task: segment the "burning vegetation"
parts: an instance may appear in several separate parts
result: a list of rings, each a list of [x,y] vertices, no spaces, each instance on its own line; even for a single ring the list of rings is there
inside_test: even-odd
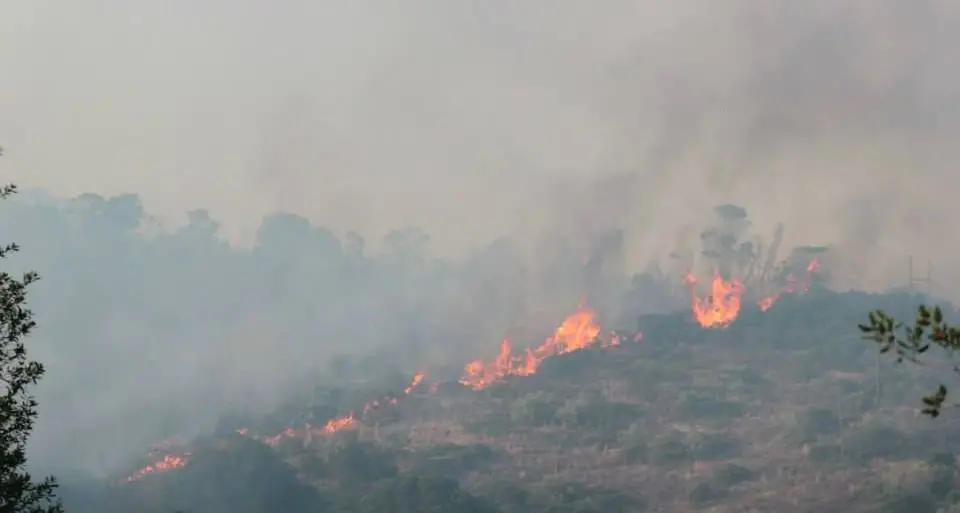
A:
[[[726,281],[717,270],[712,277],[709,295],[699,296],[697,292],[697,278],[689,272],[683,280],[691,289],[691,308],[694,320],[706,328],[721,328],[729,325],[737,319],[748,288],[736,277]],[[792,271],[786,275],[783,288],[768,295],[762,295],[756,302],[761,311],[768,311],[783,294],[801,294],[809,291],[814,275],[821,269],[818,259],[814,256],[807,266],[805,273],[799,279]]]
[[[582,305],[561,323],[552,336],[548,337],[540,346],[526,350],[518,354],[514,354],[511,342],[505,339],[500,343],[500,350],[496,358],[489,362],[478,360],[471,361],[465,367],[460,383],[475,390],[481,390],[509,376],[528,376],[536,373],[539,366],[547,357],[568,353],[596,345],[600,347],[618,346],[621,338],[615,333],[603,333],[597,321],[595,312]]]
[[[818,255],[827,248],[813,247],[797,248],[787,259],[777,264],[777,254],[783,238],[783,225],[777,227],[771,244],[765,247],[760,239],[741,241],[747,225],[745,211],[736,206],[726,205],[714,209],[721,221],[718,226],[702,233],[701,238],[704,248],[701,254],[714,268],[711,278],[704,287],[693,271],[687,271],[679,282],[689,290],[689,306],[692,320],[704,328],[713,329],[725,328],[735,322],[745,305],[753,304],[764,313],[772,308],[781,297],[788,294],[802,294],[810,290],[822,270]],[[509,339],[501,340],[497,355],[490,360],[477,359],[466,363],[458,383],[477,392],[513,376],[533,376],[546,359],[592,347],[607,348],[620,346],[626,339],[636,343],[643,339],[643,334],[638,332],[628,336],[601,328],[597,313],[582,301],[575,311],[562,320],[551,335],[537,346],[517,350]],[[368,402],[359,409],[328,420],[321,427],[306,423],[301,427],[288,427],[277,433],[269,435],[253,435],[248,428],[236,428],[236,435],[253,438],[271,447],[277,447],[286,440],[303,439],[308,443],[314,437],[320,437],[355,428],[369,415],[385,408],[396,408],[403,398],[421,390],[431,393],[437,390],[440,381],[426,382],[427,374],[421,371],[416,373],[402,393],[378,398]],[[169,450],[163,454],[151,453],[152,462],[125,478],[124,482],[135,481],[156,473],[182,468],[190,461],[191,452],[175,453]]]
[[[543,361],[551,357],[570,353],[590,347],[608,348],[621,345],[624,336],[619,333],[603,331],[594,311],[582,304],[562,321],[551,336],[538,346],[515,352],[509,339],[501,341],[498,355],[490,361],[474,360],[465,365],[459,384],[474,390],[482,390],[511,376],[530,376],[535,374]],[[697,279],[689,272],[683,281],[691,288],[691,303],[692,319],[705,328],[723,328],[734,322],[740,313],[742,301],[747,289],[738,279],[724,280],[717,271],[710,284],[710,294],[700,297],[696,290]],[[247,428],[237,428],[236,434],[247,437],[251,436],[269,446],[278,447],[284,440],[302,438],[308,441],[315,436],[322,436],[357,427],[361,417],[386,407],[396,407],[403,396],[407,396],[426,385],[429,392],[435,392],[438,382],[426,383],[426,372],[417,372],[401,395],[382,397],[366,403],[358,416],[352,411],[345,415],[331,419],[320,428],[308,424],[301,428],[288,427],[279,433],[267,436],[252,436]],[[782,294],[806,292],[810,287],[811,277],[820,267],[815,257],[807,266],[807,274],[801,280],[789,274],[782,291],[758,300],[759,309],[767,311]],[[128,483],[156,473],[182,468],[189,462],[190,452],[178,454],[166,454],[123,480]],[[637,332],[631,341],[640,342],[644,336]]]

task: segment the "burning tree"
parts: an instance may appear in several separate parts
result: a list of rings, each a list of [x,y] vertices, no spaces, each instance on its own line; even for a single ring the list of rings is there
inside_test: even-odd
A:
[[[716,219],[713,225],[700,234],[701,246],[700,256],[706,259],[712,269],[726,279],[734,278],[755,293],[766,296],[779,286],[787,274],[787,261],[778,261],[778,255],[784,234],[784,224],[778,224],[769,245],[765,242],[764,238],[750,232],[752,226],[745,208],[730,204],[717,206],[713,209]]]
[[[778,255],[783,239],[784,225],[778,223],[770,243],[766,245],[763,238],[750,233],[751,224],[744,208],[730,204],[715,207],[716,222],[700,234],[701,250],[699,254],[713,270],[711,280],[700,280],[693,272],[693,260],[686,262],[689,268],[682,282],[690,288],[692,308],[695,320],[704,327],[721,328],[728,326],[737,319],[744,304],[754,303],[765,312],[784,294],[798,294],[808,292],[814,284],[822,282],[819,256],[829,249],[821,246],[802,246],[794,249],[786,259],[778,262]],[[675,259],[684,260],[678,254]]]
[[[0,274],[0,382],[3,390],[0,394],[0,511],[16,513],[62,512],[62,506],[55,496],[56,481],[51,476],[35,483],[26,469],[26,443],[37,414],[37,402],[28,391],[29,387],[36,384],[44,373],[44,367],[39,363],[27,359],[24,339],[35,326],[31,312],[26,306],[26,288],[39,278],[35,272],[27,272],[18,278],[3,270]],[[0,247],[0,260],[19,250],[17,244],[10,244]],[[17,191],[11,184],[0,188],[0,199],[4,199]]]

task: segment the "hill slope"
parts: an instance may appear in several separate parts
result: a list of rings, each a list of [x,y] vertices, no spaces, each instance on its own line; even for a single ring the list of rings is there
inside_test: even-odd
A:
[[[387,379],[352,389],[327,385],[300,418],[315,425],[350,410],[359,412],[346,429],[292,431],[266,445],[236,432],[240,419],[224,420],[219,435],[194,442],[188,465],[94,493],[64,490],[70,511],[125,511],[134,503],[139,511],[169,512],[179,509],[212,513],[223,511],[494,512],[775,511],[878,511],[919,513],[933,510],[948,499],[955,481],[958,441],[949,418],[934,422],[915,416],[916,399],[930,386],[929,378],[876,359],[876,349],[858,338],[854,327],[866,311],[879,306],[893,312],[911,309],[916,297],[818,291],[804,296],[785,297],[768,311],[745,311],[727,329],[707,330],[692,322],[688,313],[640,318],[643,341],[605,348],[590,348],[544,359],[530,376],[512,376],[478,391],[451,382],[418,387],[360,415],[358,404],[386,389],[403,390],[402,381]],[[268,433],[290,423],[291,409],[283,409],[246,429]]]

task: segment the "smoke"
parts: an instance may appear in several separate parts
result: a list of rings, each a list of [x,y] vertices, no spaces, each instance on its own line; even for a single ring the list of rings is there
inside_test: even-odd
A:
[[[960,183],[956,171],[960,80],[950,51],[960,39],[960,5],[944,0],[847,2],[738,0],[727,2],[624,0],[597,2],[549,1],[361,2],[215,2],[100,0],[94,4],[50,0],[0,4],[0,141],[8,151],[0,166],[4,178],[61,194],[137,192],[170,230],[196,207],[208,208],[233,241],[252,245],[263,215],[278,210],[298,213],[340,234],[353,230],[373,237],[405,225],[423,228],[433,255],[461,257],[503,235],[517,242],[527,266],[498,276],[514,288],[500,296],[488,290],[486,303],[512,302],[527,315],[547,317],[564,308],[583,277],[562,285],[550,280],[563,265],[551,249],[567,244],[579,258],[630,273],[696,244],[716,205],[731,203],[745,207],[757,233],[772,234],[778,222],[786,223],[784,245],[831,244],[839,256],[831,270],[845,285],[877,289],[903,273],[907,255],[932,260],[939,293],[946,295],[960,277],[949,256],[959,248],[946,234],[960,214],[952,193]],[[216,333],[236,365],[218,364],[238,382],[255,371],[243,366],[268,358],[261,345],[244,346],[223,331]],[[232,328],[254,340],[253,333],[275,333],[274,322],[251,316]],[[256,367],[265,382],[301,354],[292,350],[271,361],[272,371]],[[562,289],[565,299],[547,308],[532,302]],[[463,323],[484,323],[462,302]],[[483,289],[477,277],[460,295]]]
[[[173,217],[197,205],[209,206],[236,237],[249,236],[261,214],[277,208],[296,211],[342,229],[382,232],[401,222],[425,227],[441,250],[462,250],[507,232],[544,231],[544,213],[558,210],[549,183],[572,176],[588,181],[623,172],[637,177],[623,194],[633,207],[622,214],[637,261],[662,251],[682,224],[714,204],[732,201],[745,205],[758,219],[785,220],[796,238],[839,243],[854,239],[861,226],[845,219],[852,201],[884,202],[884,212],[916,211],[909,225],[900,214],[881,220],[887,240],[939,250],[934,230],[911,225],[918,217],[928,226],[955,214],[933,180],[946,180],[956,125],[957,76],[949,59],[959,8],[947,1],[774,3],[746,0],[706,8],[699,2],[614,1],[590,6],[576,2],[470,2],[361,5],[347,2],[273,4],[254,0],[217,4],[122,2],[102,0],[96,10],[58,1],[3,6],[5,88],[0,103],[13,178],[70,192],[134,190],[144,193],[149,208]]]

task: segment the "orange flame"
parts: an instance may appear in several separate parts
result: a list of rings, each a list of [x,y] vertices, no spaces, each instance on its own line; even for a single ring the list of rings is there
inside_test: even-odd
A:
[[[481,390],[509,376],[528,376],[536,373],[542,361],[551,356],[573,352],[596,344],[606,347],[620,344],[620,338],[614,335],[600,338],[602,331],[596,320],[596,314],[591,310],[581,305],[575,312],[566,318],[549,338],[537,348],[528,349],[522,354],[514,355],[510,341],[506,339],[501,342],[500,350],[496,358],[490,362],[475,360],[466,364],[460,383],[476,390]]]
[[[355,427],[358,423],[352,411],[348,415],[333,419],[328,422],[321,431],[326,434],[331,434],[346,429]],[[386,405],[397,405],[400,401],[395,397],[383,397],[385,398],[376,399],[364,405],[362,414],[365,415]],[[411,382],[404,390],[404,395],[410,395],[425,379],[426,373],[421,371],[416,373]]]
[[[356,420],[352,412],[346,416],[333,419],[327,422],[325,426],[323,427],[322,432],[326,434],[331,434],[344,429],[351,428],[356,426]]]
[[[182,468],[188,463],[191,453],[187,452],[182,455],[166,455],[159,460],[138,470],[133,474],[124,479],[125,482],[132,482],[153,474],[170,470]]]
[[[817,258],[813,257],[806,267],[806,275],[803,279],[799,279],[791,272],[786,279],[786,284],[783,290],[763,298],[757,303],[762,311],[767,311],[784,293],[793,294],[801,294],[809,291],[811,284],[813,274],[819,272],[820,268],[820,264]]]
[[[614,334],[603,337],[594,312],[581,305],[558,326],[553,335],[537,348],[527,350],[522,354],[514,356],[509,340],[502,341],[499,354],[493,362],[485,363],[479,359],[465,365],[463,377],[460,382],[478,391],[510,375],[534,375],[542,361],[551,356],[568,353],[598,344],[602,347],[616,346],[621,343],[620,337]],[[353,411],[346,415],[329,420],[319,431],[325,435],[356,427],[359,422]],[[303,431],[290,427],[275,435],[255,438],[270,446],[277,446],[285,440],[311,434],[315,429],[307,425]],[[136,475],[144,475],[163,470],[178,468],[186,464],[186,458],[179,464],[166,460],[162,460],[140,471]],[[363,405],[362,414],[366,414],[387,405],[398,405],[398,397],[383,397]],[[404,394],[409,395],[423,383],[426,377],[425,372],[418,372],[414,376],[409,386],[404,389]],[[242,436],[250,436],[247,428],[239,428],[235,431]],[[429,392],[436,392],[439,383],[433,382],[429,384]],[[640,341],[642,337],[638,334],[634,341]]]
[[[581,306],[558,326],[553,335],[537,348],[527,350],[521,355],[513,356],[509,340],[502,341],[499,355],[493,362],[485,363],[479,360],[467,363],[462,383],[478,391],[509,375],[530,375],[535,373],[541,362],[550,356],[572,352],[597,344],[603,347],[620,345],[620,337],[614,334],[601,338],[602,331],[596,320],[596,314],[588,308]],[[153,473],[183,467],[186,463],[186,457],[167,457],[137,472],[128,481]],[[290,427],[273,436],[253,437],[268,445],[276,447],[285,440],[302,436],[307,436],[316,431],[308,424],[303,431]],[[358,426],[358,420],[353,411],[346,415],[329,420],[319,432],[329,434]],[[387,405],[398,405],[398,397],[384,397],[372,401],[364,405],[361,413],[366,414]],[[423,383],[426,377],[426,372],[418,372],[403,392],[408,396]],[[242,436],[250,436],[248,429],[240,427],[235,431]],[[433,382],[429,384],[429,392],[436,392],[439,383]],[[640,334],[634,339],[640,341]]]
[[[275,447],[281,444],[285,440],[295,438],[299,436],[298,431],[294,428],[288,427],[276,435],[260,438],[260,441],[268,445]]]
[[[691,286],[692,306],[694,319],[702,326],[706,328],[722,328],[727,326],[735,320],[739,313],[741,306],[741,301],[745,288],[736,277],[730,281],[725,281],[719,273],[715,271],[711,284],[710,294],[702,298],[698,297],[696,289],[696,279],[692,274],[688,274],[685,279],[686,283]]]
[[[330,434],[357,426],[357,420],[352,411],[347,415],[329,420],[322,429],[318,430],[308,424],[302,429],[288,427],[279,433],[268,436],[252,436],[257,440],[272,447],[277,447],[286,440],[310,436],[314,433]],[[124,479],[124,482],[130,482],[155,473],[181,468],[186,465],[191,453],[186,453],[181,456],[167,455],[155,462],[139,470],[130,476]],[[399,403],[396,397],[388,397],[372,401],[364,406],[364,413],[378,408],[386,404],[395,405]],[[405,396],[411,394],[426,378],[426,372],[416,372],[409,386],[404,389]],[[246,437],[251,435],[246,427],[241,427],[234,430],[238,435]],[[170,446],[172,442],[164,441],[157,445]],[[435,389],[432,383],[431,390]]]
[[[426,376],[425,372],[417,372],[414,376],[412,381],[410,385],[403,392],[408,395],[422,383]]]

